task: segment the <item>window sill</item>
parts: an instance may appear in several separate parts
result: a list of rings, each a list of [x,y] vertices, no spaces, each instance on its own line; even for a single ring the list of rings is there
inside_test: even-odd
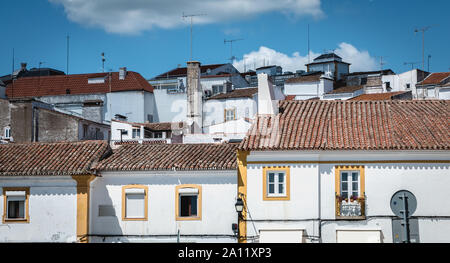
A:
[[[178,217],[177,216],[176,221],[197,221],[195,220],[200,221],[201,219],[201,217],[197,216],[195,217]]]
[[[336,216],[336,220],[364,220],[367,218],[364,216]]]
[[[121,220],[126,221],[148,221],[148,218],[124,218]]]
[[[6,224],[11,223],[29,223],[29,220],[27,219],[4,219],[3,222],[4,223]]]

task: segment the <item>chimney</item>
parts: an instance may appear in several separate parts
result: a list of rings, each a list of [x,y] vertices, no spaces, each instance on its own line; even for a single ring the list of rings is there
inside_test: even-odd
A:
[[[21,63],[21,71],[26,71],[27,69],[26,70],[27,64],[28,63]]]
[[[278,100],[275,100],[275,97],[273,85],[266,73],[261,73],[257,75],[258,79],[258,115],[274,115],[278,114]]]
[[[194,61],[188,61],[187,64],[187,78],[186,82],[187,86],[187,115],[188,125],[190,126],[189,133],[202,133],[202,129],[203,125],[202,120],[202,88],[200,82],[200,62]]]
[[[126,67],[122,67],[120,68],[119,69],[119,80],[124,80],[127,74],[127,69]]]

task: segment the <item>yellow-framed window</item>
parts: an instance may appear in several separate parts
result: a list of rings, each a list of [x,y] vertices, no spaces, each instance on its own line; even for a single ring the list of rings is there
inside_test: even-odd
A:
[[[29,210],[29,203],[30,187],[3,187],[4,206],[3,217],[3,224],[10,223],[30,223]]]
[[[202,188],[200,185],[190,184],[184,184],[176,186],[175,193],[175,213],[177,221],[192,220],[202,220]]]
[[[267,201],[276,200],[290,200],[290,167],[263,167],[263,200]]]
[[[143,185],[127,185],[122,187],[122,221],[148,221],[148,187]]]

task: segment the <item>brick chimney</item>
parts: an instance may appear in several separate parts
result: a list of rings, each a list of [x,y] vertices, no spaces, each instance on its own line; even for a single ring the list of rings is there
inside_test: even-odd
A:
[[[202,118],[202,88],[200,82],[200,62],[194,61],[188,61],[187,64],[187,78],[186,82],[187,86],[187,123],[190,127],[189,129],[189,133],[202,133],[202,125],[203,127]]]

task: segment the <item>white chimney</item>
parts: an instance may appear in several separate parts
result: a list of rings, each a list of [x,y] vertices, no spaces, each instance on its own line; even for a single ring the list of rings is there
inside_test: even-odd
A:
[[[274,115],[278,114],[278,100],[275,100],[275,97],[273,85],[266,73],[261,73],[257,75],[258,79],[258,115]]]
[[[203,120],[202,113],[202,94],[203,96],[202,88],[200,82],[200,62],[194,61],[188,61],[187,64],[187,78],[186,82],[187,86],[187,123],[190,127],[190,133],[202,133],[202,129],[203,125],[202,120]]]
[[[127,68],[126,67],[123,67],[119,68],[119,80],[124,80],[126,76],[127,72]]]

